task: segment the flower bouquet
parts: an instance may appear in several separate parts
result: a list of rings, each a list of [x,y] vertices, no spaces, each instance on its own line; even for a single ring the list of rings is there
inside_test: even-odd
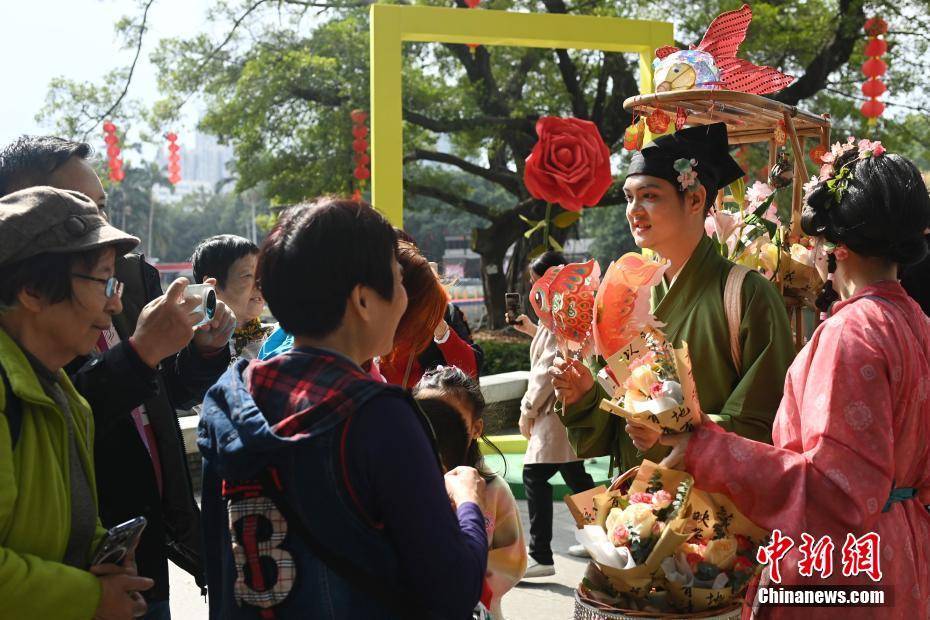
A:
[[[693,489],[689,497],[688,530],[691,536],[671,556],[664,559],[661,565],[665,576],[669,603],[677,610],[690,613],[699,612],[733,603],[741,599],[751,578],[762,570],[756,559],[757,548],[767,540],[769,534],[744,517],[726,496]]]
[[[639,354],[625,363],[619,360],[618,365],[625,366],[618,374],[625,377],[619,389],[615,390],[613,399],[603,399],[600,405],[602,409],[664,434],[691,432],[701,421],[700,407],[694,384],[687,344],[683,342],[681,349],[673,349],[658,330],[643,333]]]
[[[668,344],[661,330],[664,325],[649,312],[649,294],[651,287],[659,281],[667,265],[634,253],[628,253],[612,263],[602,279],[595,298],[593,334],[596,350],[608,362],[597,378],[613,398],[602,400],[601,407],[607,411],[665,433],[688,432],[700,421],[700,410],[694,386],[686,343],[677,351]]]
[[[603,587],[599,589],[605,597],[613,597],[624,606],[639,608],[645,603],[655,584],[656,577],[661,574],[661,562],[672,554],[691,536],[687,527],[690,512],[688,508],[691,479],[687,473],[662,468],[647,460],[639,467],[631,470],[617,479],[608,491],[594,497],[595,522],[590,524],[580,523],[575,537],[589,552],[598,571],[606,580]]]

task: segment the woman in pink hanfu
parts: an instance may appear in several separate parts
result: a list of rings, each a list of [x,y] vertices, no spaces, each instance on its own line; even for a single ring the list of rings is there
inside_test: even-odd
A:
[[[769,561],[760,585],[801,585],[882,585],[892,606],[798,607],[760,605],[752,588],[743,615],[768,618],[930,618],[930,490],[930,321],[897,282],[897,266],[916,262],[928,253],[924,233],[930,223],[930,199],[917,167],[897,155],[886,154],[879,143],[866,141],[835,148],[835,160],[809,195],[801,222],[805,233],[825,238],[829,249],[830,279],[817,304],[832,311],[788,370],[783,398],[773,428],[773,446],[731,434],[706,419],[694,434],[669,437],[663,441],[675,447],[664,463],[690,471],[699,489],[727,494],[750,520],[793,540],[794,546],[778,561],[778,574]],[[831,562],[803,562],[806,556]]]

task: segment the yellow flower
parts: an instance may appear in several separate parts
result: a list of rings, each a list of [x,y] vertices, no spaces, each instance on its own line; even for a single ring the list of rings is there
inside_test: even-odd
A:
[[[659,381],[657,376],[650,366],[646,365],[642,365],[634,369],[630,376],[630,385],[645,395],[651,394],[651,389],[653,385]]]
[[[608,533],[612,532],[620,526],[625,527],[631,535],[635,533],[644,539],[650,537],[656,520],[651,504],[643,503],[630,504],[626,509],[613,508],[607,517],[606,528]]]
[[[779,249],[774,243],[766,243],[761,249],[759,258],[762,266],[766,271],[774,273],[777,270],[779,258]]]
[[[704,560],[716,566],[722,570],[728,570],[732,569],[736,558],[737,546],[737,541],[735,537],[725,537],[727,538],[709,541],[704,552]]]

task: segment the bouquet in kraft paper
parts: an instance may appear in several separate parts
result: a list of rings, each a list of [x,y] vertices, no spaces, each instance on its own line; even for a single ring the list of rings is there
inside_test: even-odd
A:
[[[699,423],[701,416],[686,343],[679,349],[673,349],[660,329],[665,326],[649,312],[650,290],[662,277],[667,265],[635,253],[628,253],[610,265],[602,280],[595,299],[594,318],[594,340],[598,352],[606,361],[607,365],[597,378],[613,398],[602,400],[601,406],[604,410],[666,434],[692,431]]]

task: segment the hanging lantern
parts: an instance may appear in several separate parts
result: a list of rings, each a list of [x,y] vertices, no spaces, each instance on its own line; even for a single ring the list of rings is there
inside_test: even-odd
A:
[[[861,87],[862,92],[868,99],[860,106],[860,111],[868,120],[868,124],[874,126],[885,109],[885,104],[877,99],[887,91],[887,85],[879,78],[887,72],[887,64],[880,58],[887,53],[888,47],[887,41],[883,38],[888,32],[888,25],[884,20],[878,17],[874,17],[867,20],[864,27],[869,38],[863,51],[867,59],[862,65],[861,69],[863,74],[868,78]]]
[[[679,131],[684,128],[688,118],[688,116],[682,107],[678,107],[676,111],[676,118],[675,123],[676,131]]]
[[[167,149],[169,153],[168,158],[168,180],[172,185],[176,185],[181,181],[180,170],[180,154],[179,156],[180,147],[177,143],[178,135],[174,132],[168,132],[165,136],[168,142]]]
[[[822,158],[826,153],[828,149],[824,145],[819,145],[812,148],[809,153],[809,156],[813,164],[817,166],[822,166],[823,164]]]
[[[116,134],[117,130],[115,124],[110,121],[106,121],[103,125],[104,133],[104,141],[107,146],[108,165],[110,170],[109,177],[110,180],[117,183],[122,181],[125,177],[125,173],[122,169],[123,163],[122,159],[120,158],[121,150],[119,146],[119,139]]]
[[[369,169],[370,157],[368,153],[369,145],[367,138],[369,130],[365,123],[369,116],[364,110],[353,110],[350,114],[353,123],[352,132],[353,137],[352,146],[354,154],[353,158],[355,166],[352,174],[356,181],[356,186],[352,196],[354,200],[361,200],[365,185],[371,174]]]
[[[664,134],[667,130],[671,119],[661,110],[657,108],[646,118],[646,123],[651,133],[657,135]]]
[[[623,149],[630,151],[635,151],[641,148],[643,137],[643,130],[644,122],[641,117],[638,121],[634,118],[630,126],[624,131],[624,140]]]

